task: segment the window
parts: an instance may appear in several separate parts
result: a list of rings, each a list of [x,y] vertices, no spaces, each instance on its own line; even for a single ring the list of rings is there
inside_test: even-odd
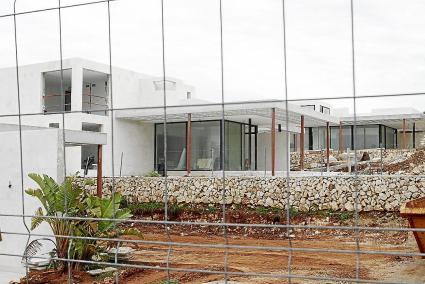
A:
[[[242,170],[242,124],[228,121],[226,121],[225,124],[225,170],[235,171]]]
[[[212,121],[192,121],[191,126],[191,170],[198,171],[221,170],[221,139],[222,123],[219,119]],[[248,169],[255,166],[256,156],[255,146],[256,144],[257,126],[251,125],[251,133],[246,131],[248,125],[236,122],[225,121],[224,136],[225,134],[225,158],[224,165],[226,170],[239,171],[245,168]],[[167,123],[167,164],[168,170],[183,171],[187,169],[187,122]],[[164,145],[163,124],[155,124],[155,169],[164,169]],[[253,140],[250,144],[246,138],[252,136]],[[251,157],[247,152],[251,143]],[[246,167],[243,163],[247,163]]]
[[[167,170],[185,170],[186,168],[186,125],[185,121],[178,123],[167,123]],[[155,128],[156,134],[156,144],[155,161],[156,169],[163,169],[165,165],[164,150],[164,128],[163,124],[156,124]]]
[[[312,150],[317,150],[326,149],[326,128],[324,127],[314,127],[316,128],[312,128],[312,138],[313,142],[312,146]]]
[[[191,157],[191,170],[220,170],[221,166],[221,140],[221,121],[203,121],[199,122],[192,122],[192,134]]]
[[[191,99],[192,95],[190,91],[188,91],[187,94],[187,99]]]
[[[72,69],[66,69],[62,71],[52,71],[43,73],[43,82],[44,86],[43,95],[43,112],[47,113],[54,112],[71,111],[71,98],[72,76]]]
[[[320,106],[320,111],[321,113],[330,115],[330,108],[324,106]]]
[[[356,126],[356,134],[354,138],[355,145],[357,150],[366,149],[371,149],[378,148],[379,146],[379,125],[367,125],[365,126]]]
[[[59,123],[49,123],[49,128],[59,128]]]
[[[379,126],[377,125],[371,125],[369,126],[365,126],[364,129],[364,133],[365,143],[364,148],[366,149],[370,149],[379,148]]]
[[[88,144],[86,145],[82,145],[81,148],[81,169],[90,170],[88,169],[93,169],[97,166],[98,156],[98,145]],[[82,123],[82,130],[85,131],[97,132],[101,132],[101,127],[103,126],[99,124],[87,123]]]
[[[396,148],[396,130],[392,128],[384,126],[385,138],[385,148],[389,149],[393,149]]]
[[[352,149],[351,148],[351,126],[343,126],[342,129],[342,149],[345,150],[348,148]],[[335,127],[330,127],[331,131],[330,134],[331,144],[331,148],[335,150],[339,149],[339,126]]]
[[[105,73],[84,69],[83,70],[83,83],[82,106],[82,110],[90,114],[102,115],[106,116],[108,114],[107,110],[108,108],[109,86],[108,88],[109,75]]]
[[[165,86],[166,90],[176,91],[176,82],[168,80],[165,80]],[[164,89],[164,80],[159,80],[161,81],[153,81],[154,87],[156,92],[157,91],[163,91]]]

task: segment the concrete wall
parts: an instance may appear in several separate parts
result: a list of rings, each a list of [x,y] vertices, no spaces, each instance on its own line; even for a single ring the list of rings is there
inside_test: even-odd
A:
[[[0,186],[1,190],[0,195],[0,210],[1,214],[23,214],[32,215],[40,205],[36,199],[24,193],[24,207],[22,201],[22,194],[21,179],[19,133],[18,131],[9,131],[7,132],[0,132],[0,140],[1,142],[0,153],[1,160],[0,165]],[[45,173],[57,180],[63,179],[63,153],[61,132],[56,129],[49,129],[47,130],[27,130],[22,132],[23,173],[24,189],[37,186],[28,176],[29,173]],[[25,248],[27,241],[27,236],[22,236],[2,234],[2,241],[0,241],[0,251],[3,253],[18,254],[22,254]],[[22,275],[25,271],[22,266],[20,258],[14,257],[0,256],[0,280],[2,273],[10,272]],[[22,218],[0,216],[0,231],[27,233]],[[34,233],[48,234],[52,233],[47,224],[42,224]],[[25,218],[26,224],[30,227],[31,222],[30,218]]]
[[[154,125],[143,123],[137,121],[123,120],[116,120],[114,132],[114,153],[115,175],[119,175],[120,167],[121,153],[123,153],[122,171],[123,175],[143,175],[154,170]],[[105,168],[111,168],[106,163]]]

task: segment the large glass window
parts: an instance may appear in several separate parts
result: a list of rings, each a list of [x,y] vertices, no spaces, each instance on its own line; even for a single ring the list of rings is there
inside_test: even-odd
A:
[[[330,147],[335,150],[339,149],[339,127],[330,127]]]
[[[356,134],[354,138],[355,141],[356,149],[369,149],[378,148],[379,146],[379,126],[377,125],[371,125],[367,126],[357,126],[356,129]]]
[[[221,121],[204,121],[200,122],[192,122],[192,131],[191,160],[191,170],[220,170],[220,158],[221,154],[220,147],[220,129]]]
[[[371,149],[378,148],[380,147],[379,142],[379,127],[378,125],[375,125],[371,126],[364,126],[364,135],[365,143],[364,148],[367,149]]]
[[[312,128],[313,134],[312,132],[313,138],[313,150],[318,150],[327,148],[326,147],[326,127],[314,127],[316,128]]]
[[[342,129],[342,149],[345,150],[348,148],[352,149],[351,148],[351,126],[343,126]],[[335,150],[339,150],[339,126],[335,127],[331,127],[331,148]]]
[[[186,170],[186,123],[185,122],[181,123],[167,123],[167,166],[168,170]],[[164,155],[164,129],[163,124],[156,124],[156,162],[156,169],[164,169],[165,162]]]
[[[191,170],[198,171],[221,170],[221,127],[222,123],[219,119],[215,121],[192,121],[191,126]],[[225,158],[224,165],[226,170],[234,171],[247,170],[255,166],[255,145],[256,126],[252,126],[251,135],[246,124],[228,121],[225,121],[224,133],[225,141]],[[187,122],[181,122],[179,123],[167,123],[167,162],[168,170],[173,171],[187,170]],[[156,145],[155,162],[157,170],[164,170],[164,133],[163,124],[156,124]],[[251,158],[253,165],[249,160],[249,144],[251,144]],[[248,142],[248,138],[252,135],[254,141]]]
[[[238,123],[226,121],[225,124],[225,170],[235,171],[242,170],[242,124]]]
[[[395,130],[389,127],[386,127],[385,125],[385,148],[388,149],[392,149],[396,148],[396,143]]]
[[[44,84],[43,99],[43,111],[46,113],[52,112],[67,111],[71,111],[71,105],[72,69],[66,69],[61,72],[59,71],[52,71],[43,73]],[[61,82],[61,77],[63,79]]]

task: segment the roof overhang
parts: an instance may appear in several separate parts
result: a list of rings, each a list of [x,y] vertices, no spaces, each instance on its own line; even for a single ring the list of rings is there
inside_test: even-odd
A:
[[[280,100],[273,100],[269,101],[255,101],[216,103],[186,104],[167,106],[165,110],[164,106],[158,106],[146,107],[116,111],[116,118],[136,120],[144,122],[157,123],[163,123],[165,117],[168,122],[186,121],[190,112],[192,121],[217,120],[222,119],[224,114],[224,119],[243,123],[247,123],[250,118],[252,123],[261,127],[270,127],[273,107],[276,112],[276,124],[281,124],[281,129],[286,130],[286,122],[288,122],[288,126],[289,131],[298,132],[301,121],[301,116],[304,116],[305,127],[312,127],[325,126],[327,121],[332,125],[339,125],[339,119],[335,117],[314,111],[306,109],[296,105],[290,104]]]
[[[414,122],[416,130],[425,130],[425,114],[418,112],[416,113],[396,114],[374,115],[359,115],[355,117],[345,117],[341,118],[341,123],[344,125],[376,125],[380,124],[397,129],[403,128],[403,121],[406,120],[406,127],[412,128]]]

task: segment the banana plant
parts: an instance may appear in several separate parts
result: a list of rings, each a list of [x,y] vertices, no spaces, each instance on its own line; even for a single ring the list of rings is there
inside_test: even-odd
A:
[[[89,196],[86,200],[88,214],[97,218],[108,219],[127,219],[131,217],[130,209],[127,208],[125,209],[120,208],[120,205],[122,197],[119,193],[115,193],[113,198],[100,198],[96,196]],[[101,221],[96,221],[90,222],[90,226],[101,234],[101,235],[106,234],[118,223],[112,220],[103,220]]]
[[[115,237],[121,234],[130,234],[142,237],[141,233],[135,229],[122,230],[117,226],[120,221],[131,217],[130,209],[126,208],[124,209],[120,208],[121,198],[121,194],[115,193],[113,198],[108,197],[102,198],[85,194],[75,181],[75,177],[68,177],[64,184],[58,184],[50,177],[46,175],[29,174],[29,177],[37,183],[38,188],[32,189],[27,189],[26,193],[37,198],[40,202],[43,205],[37,209],[35,215],[31,222],[31,230],[35,229],[43,222],[47,222],[51,228],[56,237],[57,255],[60,258],[68,258],[68,250],[70,259],[87,260],[92,260],[93,256],[99,256],[105,246],[102,242],[95,239],[102,237],[108,238]],[[88,238],[74,238],[72,244],[69,239],[62,236],[71,236],[90,237]],[[63,219],[62,216],[75,217],[89,217],[86,219],[82,218],[74,219]],[[72,265],[74,269],[80,269],[80,264],[77,262]],[[66,269],[66,262],[62,262],[62,268]],[[90,218],[106,219],[104,220],[90,220]]]
[[[82,209],[81,203],[82,193],[82,189],[72,184],[71,180],[67,178],[63,184],[59,184],[50,177],[46,175],[41,176],[37,174],[32,173],[28,175],[38,186],[38,188],[30,188],[26,190],[26,193],[37,198],[40,202],[42,206],[37,209],[35,213],[35,217],[31,219],[31,230],[35,229],[43,222],[47,222],[55,236],[57,249],[57,254],[59,258],[66,258],[69,243],[69,239],[60,236],[68,236],[72,234],[74,225],[72,221],[67,219],[62,219],[63,216],[77,216]]]
[[[128,234],[128,231],[123,232],[115,226],[120,222],[107,219],[127,219],[131,217],[130,210],[120,208],[121,196],[120,194],[116,193],[113,198],[100,198],[96,196],[89,196],[86,198],[84,203],[87,216],[94,218],[105,219],[100,221],[96,220],[81,220],[77,222],[74,233],[79,236],[112,238],[122,233]],[[106,247],[100,245],[100,242],[92,239],[75,239],[72,250],[74,259],[91,259],[95,256],[99,257],[103,247]],[[134,234],[140,235],[139,231],[131,233]],[[79,265],[77,263],[75,268],[79,269]]]

